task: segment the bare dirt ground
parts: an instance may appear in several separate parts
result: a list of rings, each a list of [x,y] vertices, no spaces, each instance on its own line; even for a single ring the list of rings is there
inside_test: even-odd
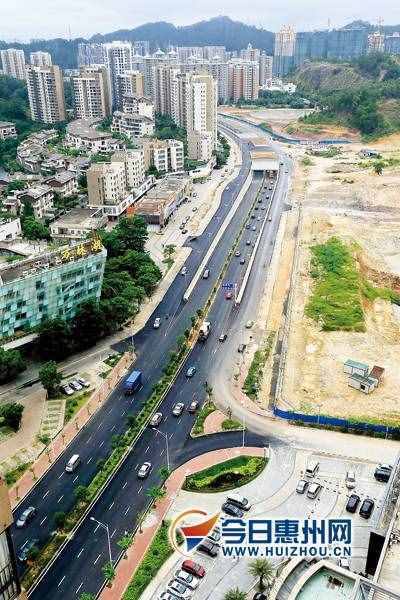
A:
[[[316,323],[305,316],[304,309],[312,291],[312,281],[309,275],[310,245],[325,242],[330,236],[336,236],[348,243],[357,243],[361,270],[376,286],[399,282],[400,270],[400,197],[399,193],[400,167],[385,168],[381,176],[376,175],[372,168],[360,168],[361,160],[357,154],[362,145],[345,145],[340,156],[330,159],[306,155],[304,148],[291,148],[290,152],[296,160],[296,171],[292,186],[292,200],[300,206],[302,215],[299,226],[299,243],[298,266],[294,280],[293,296],[281,406],[312,414],[323,414],[400,424],[400,371],[398,364],[400,353],[400,308],[385,301],[364,302],[366,333],[323,332]],[[385,368],[385,379],[382,385],[369,395],[350,388],[342,365],[348,358]],[[400,145],[398,135],[370,147],[379,149],[384,158],[398,156]],[[312,165],[305,166],[302,161],[306,157],[311,159]],[[287,278],[286,265],[282,276]]]

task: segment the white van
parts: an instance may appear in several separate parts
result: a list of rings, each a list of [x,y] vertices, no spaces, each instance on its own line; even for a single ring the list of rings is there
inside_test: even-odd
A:
[[[67,472],[73,472],[79,465],[81,461],[80,458],[81,457],[77,454],[76,454],[71,457],[66,465],[65,470]]]
[[[305,472],[305,477],[309,478],[313,478],[317,473],[319,469],[319,462],[315,461],[310,461],[307,466]]]
[[[248,499],[238,494],[233,493],[227,496],[227,502],[229,502],[237,506],[241,509],[246,511],[250,509],[251,505]]]

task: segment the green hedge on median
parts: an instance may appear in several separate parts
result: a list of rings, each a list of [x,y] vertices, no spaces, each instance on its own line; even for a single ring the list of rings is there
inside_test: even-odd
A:
[[[201,492],[218,492],[232,489],[247,484],[260,474],[268,462],[266,458],[260,457],[240,456],[212,466],[186,478],[183,488],[188,491]]]

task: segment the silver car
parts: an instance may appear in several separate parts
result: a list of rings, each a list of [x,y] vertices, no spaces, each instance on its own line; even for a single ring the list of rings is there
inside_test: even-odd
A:
[[[139,469],[137,474],[139,479],[145,479],[149,474],[152,468],[152,466],[150,462],[144,462]]]

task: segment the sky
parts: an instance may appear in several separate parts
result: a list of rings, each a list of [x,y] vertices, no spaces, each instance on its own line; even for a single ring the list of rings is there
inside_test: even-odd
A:
[[[337,0],[332,3],[326,0],[250,0],[246,2],[242,0],[169,0],[0,0],[0,39],[11,41],[27,41],[32,38],[68,37],[70,30],[72,37],[89,37],[96,33],[106,33],[122,28],[132,29],[141,24],[163,20],[179,25],[185,25],[222,15],[274,31],[278,30],[283,24],[292,24],[296,30],[309,30],[326,27],[329,19],[332,27],[339,27],[357,19],[365,20],[375,23],[382,17],[384,24],[396,24],[400,22],[399,0],[382,0],[378,3],[374,0]]]

